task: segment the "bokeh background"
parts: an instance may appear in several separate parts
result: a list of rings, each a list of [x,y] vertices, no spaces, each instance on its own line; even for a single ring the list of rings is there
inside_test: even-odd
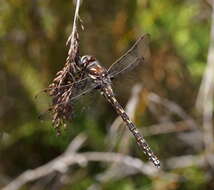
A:
[[[147,32],[151,35],[151,58],[149,63],[138,68],[141,74],[127,73],[115,82],[114,86],[118,100],[124,106],[134,98],[137,102],[130,112],[132,118],[162,162],[162,168],[157,172],[144,155],[137,147],[136,143],[124,125],[113,124],[117,116],[111,106],[97,93],[93,93],[77,102],[73,121],[58,138],[48,118],[42,121],[37,117],[48,108],[49,98],[41,93],[36,99],[35,96],[51,82],[55,75],[64,65],[68,49],[65,44],[72,29],[72,25],[75,8],[73,1],[45,0],[0,0],[0,187],[7,185],[24,172],[44,165],[65,152],[72,141],[84,141],[77,151],[79,154],[89,152],[114,152],[123,155],[130,156],[126,163],[102,160],[68,165],[65,170],[55,170],[49,174],[34,179],[20,187],[24,190],[62,189],[89,190],[107,189],[142,190],[179,190],[214,189],[213,164],[212,160],[213,146],[212,130],[213,124],[212,69],[209,65],[208,54],[213,57],[211,32],[212,26],[212,1],[198,0],[108,0],[84,0],[80,8],[80,15],[84,32],[79,25],[81,54],[94,54],[107,68],[131,46],[138,37]],[[141,89],[136,96],[133,87]],[[142,163],[146,166],[141,168]]]

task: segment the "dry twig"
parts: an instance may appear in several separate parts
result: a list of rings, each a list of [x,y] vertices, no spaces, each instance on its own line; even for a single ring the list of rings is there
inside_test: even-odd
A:
[[[149,176],[154,176],[158,175],[158,169],[157,169],[153,167],[149,164],[145,164],[139,159],[124,155],[123,154],[106,152],[87,152],[83,153],[77,153],[63,154],[60,156],[51,161],[44,165],[32,170],[28,170],[24,172],[2,189],[3,190],[18,190],[20,187],[29,182],[40,178],[48,175],[56,171],[63,173],[66,172],[67,168],[72,165],[77,164],[81,166],[82,167],[86,166],[88,162],[94,161],[107,162],[118,162],[133,168],[137,170],[139,172]]]
[[[189,124],[191,121],[192,120],[181,120],[183,121],[173,122],[168,122],[152,125],[143,130],[144,132],[144,136],[151,136],[164,134],[175,133],[186,131],[194,130],[196,128],[192,128]]]
[[[29,182],[40,178],[48,175],[54,172],[54,171],[58,171],[62,173],[65,173],[67,170],[69,166],[70,165],[66,165],[64,161],[63,163],[63,158],[67,156],[69,157],[70,156],[74,154],[82,145],[85,141],[86,140],[86,136],[82,134],[79,134],[79,135],[75,137],[66,150],[62,155],[56,158],[44,165],[32,170],[28,170],[24,172],[15,179],[8,184],[8,185],[3,188],[3,190],[14,190],[18,189],[25,184]]]
[[[207,162],[205,157],[202,155],[203,156],[197,155],[185,155],[183,156],[173,157],[166,160],[165,164],[166,168],[171,169],[182,168],[195,166],[199,167],[204,168],[207,166]],[[214,155],[210,155],[210,158],[213,159],[214,159]]]
[[[148,99],[152,102],[159,104],[167,108],[171,113],[175,113],[176,114],[182,119],[188,121],[188,125],[192,128],[193,128],[197,129],[197,125],[193,118],[187,114],[179,105],[172,101],[165,98],[163,98],[154,93],[150,93],[148,96]]]

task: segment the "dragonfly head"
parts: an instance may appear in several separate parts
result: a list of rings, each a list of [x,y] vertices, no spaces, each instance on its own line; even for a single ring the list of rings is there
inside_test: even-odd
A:
[[[90,55],[86,55],[82,56],[79,64],[81,64],[79,65],[85,68],[91,63],[97,60],[96,59],[96,58]]]

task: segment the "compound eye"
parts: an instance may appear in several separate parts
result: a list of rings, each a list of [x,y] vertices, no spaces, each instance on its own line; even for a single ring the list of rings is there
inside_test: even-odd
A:
[[[88,62],[89,60],[89,56],[82,56],[81,61],[82,64],[84,64]]]

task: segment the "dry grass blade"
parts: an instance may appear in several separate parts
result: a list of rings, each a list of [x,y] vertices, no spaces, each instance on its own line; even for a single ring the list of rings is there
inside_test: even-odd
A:
[[[203,117],[203,136],[205,148],[205,151],[207,158],[208,163],[213,167],[214,167],[214,163],[212,159],[211,160],[209,154],[213,154],[214,148],[214,138],[213,131],[214,133],[213,126],[213,114],[214,106],[213,108],[214,87],[214,73],[213,75],[214,69],[214,1],[210,1],[209,3],[211,4],[212,8],[211,24],[210,43],[209,47],[207,60],[207,64],[202,80],[197,99],[196,106],[199,112],[201,112]]]

